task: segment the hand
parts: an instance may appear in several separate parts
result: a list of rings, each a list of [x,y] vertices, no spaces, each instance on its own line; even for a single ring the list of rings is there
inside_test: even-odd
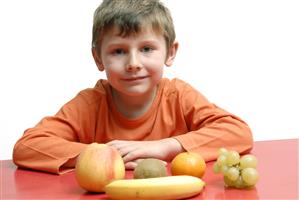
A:
[[[118,140],[114,140],[106,144],[116,148],[120,153],[123,158],[125,165],[126,169],[134,169],[139,161],[145,158],[154,158],[162,160],[169,161],[177,154],[184,151],[181,145],[176,139],[172,138],[166,138],[166,139],[150,141],[136,141]]]

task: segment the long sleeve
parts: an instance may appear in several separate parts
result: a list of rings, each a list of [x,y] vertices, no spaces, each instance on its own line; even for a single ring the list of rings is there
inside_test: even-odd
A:
[[[82,140],[80,134],[82,127],[79,122],[81,116],[87,116],[82,109],[86,103],[82,97],[79,94],[78,96],[63,106],[55,116],[50,117],[46,117],[39,122],[34,128],[27,129],[21,139],[19,139],[15,145],[13,153],[13,161],[19,166],[54,173],[63,173],[69,170],[61,167],[66,161],[77,156],[86,145],[78,141]]]
[[[215,160],[217,157],[217,151],[220,147],[224,147],[235,150],[241,153],[248,152],[253,146],[253,140],[251,131],[248,125],[238,117],[224,110],[209,102],[206,98],[193,88],[185,83],[179,97],[182,110],[189,132],[175,137],[187,151],[194,151],[200,153],[206,161]]]

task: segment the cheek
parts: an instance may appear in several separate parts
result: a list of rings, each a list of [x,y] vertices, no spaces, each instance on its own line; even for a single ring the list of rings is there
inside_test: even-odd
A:
[[[109,76],[113,74],[117,74],[122,73],[123,67],[123,63],[120,61],[105,61],[107,62],[103,63],[105,67],[105,69],[107,76]]]
[[[105,69],[106,76],[108,80],[114,82],[114,80],[116,80],[120,73],[113,68],[108,67],[108,68]]]
[[[148,59],[144,62],[147,67],[147,70],[153,73],[161,73],[163,71],[164,63],[164,59],[158,56]]]

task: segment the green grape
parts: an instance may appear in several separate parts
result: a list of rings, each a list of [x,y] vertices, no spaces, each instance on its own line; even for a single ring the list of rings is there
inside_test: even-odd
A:
[[[254,186],[257,182],[259,178],[259,175],[256,169],[258,163],[257,158],[253,155],[248,154],[241,157],[238,152],[233,150],[229,151],[223,147],[218,150],[218,157],[216,162],[214,163],[213,168],[214,173],[222,173],[224,179],[225,187],[233,187],[241,189],[243,188],[250,187]]]
[[[254,168],[246,168],[242,170],[241,175],[243,179],[247,186],[252,186],[256,184],[259,178],[259,175],[256,169]]]
[[[232,181],[236,181],[239,177],[239,169],[238,169],[235,167],[231,167],[226,171],[225,176],[228,178]]]
[[[222,155],[226,156],[228,152],[229,151],[225,148],[220,148],[218,151],[218,156]]]
[[[233,181],[226,176],[224,176],[224,182],[226,187],[234,187],[235,184],[234,181]]]
[[[220,169],[221,171],[220,167],[216,161],[213,166],[213,169],[214,173],[220,173]]]
[[[240,160],[240,156],[238,152],[236,151],[229,151],[226,157],[226,164],[230,166],[232,166],[238,164],[239,164]]]
[[[221,165],[220,168],[221,173],[222,173],[224,176],[229,168],[227,165]]]
[[[241,188],[245,188],[246,186],[243,179],[242,180],[242,176],[237,177],[239,178],[234,182],[234,187],[241,189]]]
[[[226,158],[227,160],[226,156],[222,155],[221,155],[217,158],[217,162],[219,166],[226,165]]]
[[[253,155],[247,154],[249,155],[245,155],[241,157],[240,162],[240,167],[241,169],[250,168],[256,168],[257,164],[257,158]]]

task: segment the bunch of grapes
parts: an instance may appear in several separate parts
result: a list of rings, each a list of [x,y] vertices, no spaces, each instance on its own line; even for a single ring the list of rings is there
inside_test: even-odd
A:
[[[245,188],[254,186],[257,182],[259,178],[258,170],[256,170],[257,162],[257,158],[253,155],[248,154],[241,157],[238,152],[231,150],[230,151],[224,148],[220,148],[218,152],[218,157],[213,167],[213,171],[216,173],[222,173],[224,177],[224,182],[226,187]]]

